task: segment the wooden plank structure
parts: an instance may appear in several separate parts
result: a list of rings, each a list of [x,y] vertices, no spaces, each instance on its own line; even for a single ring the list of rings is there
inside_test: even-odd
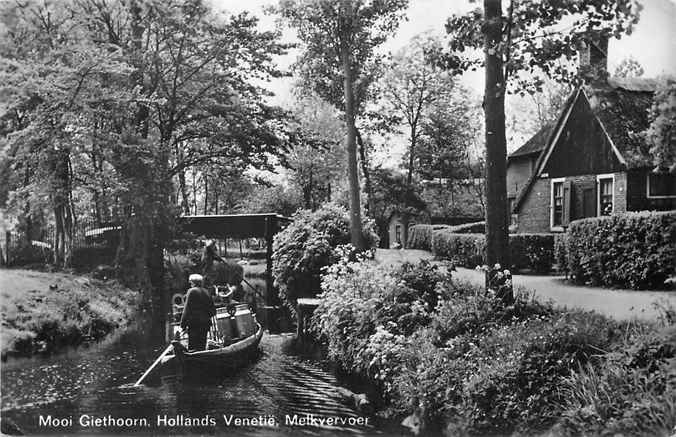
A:
[[[275,305],[276,296],[273,289],[272,274],[272,246],[273,236],[285,227],[291,220],[286,217],[272,213],[264,213],[260,214],[205,215],[182,216],[178,221],[183,231],[211,238],[264,238],[266,242],[266,285],[265,302],[267,306]]]

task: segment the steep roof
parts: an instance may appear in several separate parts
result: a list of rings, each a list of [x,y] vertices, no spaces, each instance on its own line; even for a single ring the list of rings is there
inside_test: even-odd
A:
[[[543,144],[536,165],[536,169],[529,179],[525,188],[520,193],[515,203],[515,210],[519,209],[535,181],[539,176],[544,168],[551,152],[558,142],[558,134],[565,127],[573,107],[578,98],[587,98],[594,115],[601,125],[621,163],[628,168],[633,168],[649,166],[652,161],[648,147],[641,134],[649,125],[649,113],[657,83],[655,80],[639,78],[610,78],[605,87],[585,89],[579,87],[572,92],[557,119],[556,123],[548,128],[546,133],[541,130],[509,157],[520,156],[537,152],[539,144]]]
[[[530,155],[541,152],[545,148],[548,137],[553,127],[553,123],[549,123],[543,127],[526,142],[520,147],[509,155],[509,158],[513,158]]]
[[[652,157],[649,152],[650,147],[645,141],[641,133],[649,127],[649,111],[652,104],[655,85],[654,81],[632,79],[621,82],[609,81],[610,88],[601,90],[593,90],[589,93],[591,100],[598,100],[593,107],[595,114],[603,126],[607,134],[626,162],[627,167],[632,168],[650,165],[652,161]]]

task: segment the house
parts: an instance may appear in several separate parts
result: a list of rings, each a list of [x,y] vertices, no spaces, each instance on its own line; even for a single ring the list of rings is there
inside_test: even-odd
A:
[[[511,214],[510,231],[524,233],[562,232],[573,219],[645,210],[676,210],[676,176],[672,163],[667,163],[672,169],[656,168],[648,152],[650,148],[639,133],[644,131],[649,123],[648,113],[656,85],[654,80],[636,78],[608,79],[605,70],[606,57],[597,54],[605,52],[606,44],[600,48],[592,44],[589,48],[596,53],[582,58],[597,64],[589,66],[585,85],[578,86],[570,95],[555,123],[544,127],[508,157],[507,180]]]
[[[388,248],[405,248],[410,228],[417,224],[429,224],[431,223],[429,215],[426,211],[419,211],[406,216],[398,211],[394,211],[390,216],[388,223]]]

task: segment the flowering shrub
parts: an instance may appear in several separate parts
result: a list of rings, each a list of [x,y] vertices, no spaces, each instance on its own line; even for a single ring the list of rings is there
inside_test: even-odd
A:
[[[404,265],[397,271],[379,266],[363,258],[350,262],[349,248],[340,247],[337,251],[343,255],[340,261],[326,268],[322,281],[321,303],[314,313],[312,325],[319,338],[327,344],[329,358],[336,360],[343,368],[370,375],[389,375],[390,371],[384,369],[395,369],[395,365],[390,363],[387,367],[382,367],[378,358],[387,357],[392,358],[403,345],[401,340],[423,326],[429,325],[431,314],[439,297],[436,290],[438,286],[448,280],[447,275],[440,273],[437,268],[425,262],[416,266]],[[396,350],[380,350],[383,345]],[[377,378],[387,383],[387,377]]]
[[[512,302],[506,303],[497,290],[507,285],[509,272],[494,268],[490,286],[497,292],[488,294],[482,287],[454,281],[431,264],[405,265],[396,270],[381,267],[367,260],[349,261],[349,249],[341,249],[342,260],[327,268],[322,281],[322,302],[313,315],[314,329],[328,347],[329,357],[346,370],[368,377],[381,388],[390,413],[411,414],[428,432],[444,432],[448,435],[498,435],[542,433],[556,424],[559,431],[576,435],[610,429],[633,435],[647,434],[642,430],[662,430],[676,420],[674,396],[667,393],[675,380],[662,377],[666,365],[673,364],[676,347],[661,337],[638,341],[632,332],[653,333],[653,326],[636,322],[620,324],[596,313],[555,309],[551,303],[543,303],[518,289]],[[607,375],[602,396],[612,396],[611,389],[617,384],[626,402],[594,398],[592,405],[612,404],[609,409],[612,413],[594,412],[587,399],[594,395],[591,374],[602,375],[610,357],[623,349],[627,352],[621,376],[643,379],[636,390],[617,376]],[[577,403],[567,404],[567,390],[580,390]],[[612,428],[602,425],[607,418],[623,424]],[[643,393],[650,396],[645,404],[639,403]],[[584,368],[587,376],[576,376]],[[628,340],[633,346],[623,345]]]
[[[302,210],[294,214],[292,223],[274,237],[272,263],[272,274],[282,300],[291,308],[295,308],[295,302],[298,297],[314,297],[320,292],[320,269],[335,262],[340,258],[335,248],[350,242],[350,220],[348,212],[338,205],[328,204],[316,211]],[[377,247],[378,239],[373,223],[367,220],[363,224],[365,242],[368,248]]]

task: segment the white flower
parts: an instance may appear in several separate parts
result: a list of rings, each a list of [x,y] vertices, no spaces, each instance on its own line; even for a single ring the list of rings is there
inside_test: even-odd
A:
[[[505,276],[511,276],[511,272],[507,269],[505,269],[503,273],[504,273]]]
[[[495,270],[501,270],[501,265],[498,263],[496,263],[493,268]]]

